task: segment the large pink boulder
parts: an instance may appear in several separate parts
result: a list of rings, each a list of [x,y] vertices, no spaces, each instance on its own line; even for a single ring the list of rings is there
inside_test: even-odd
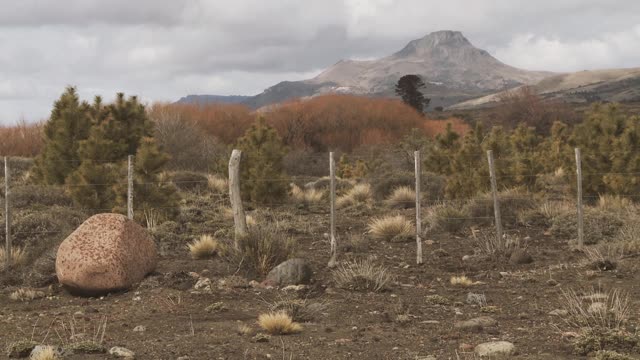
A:
[[[146,275],[154,270],[157,262],[157,254],[154,242],[144,228],[120,214],[97,214],[88,219],[77,229],[62,242],[58,250],[56,260],[56,271],[59,282],[72,292],[87,295],[93,295],[128,289],[134,284],[141,281]]]

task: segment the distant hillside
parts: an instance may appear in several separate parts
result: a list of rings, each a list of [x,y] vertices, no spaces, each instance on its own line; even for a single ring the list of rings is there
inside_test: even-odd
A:
[[[250,98],[250,96],[230,95],[232,96],[208,95],[189,95],[179,99],[176,103],[197,104],[218,103],[237,104],[242,103]]]
[[[546,99],[555,99],[573,103],[585,103],[598,101],[613,102],[635,102],[640,101],[640,68],[631,68],[627,69],[615,69],[583,71],[557,75],[546,78],[531,87],[536,93]],[[462,109],[491,106],[509,91],[503,91],[450,106],[451,109]]]

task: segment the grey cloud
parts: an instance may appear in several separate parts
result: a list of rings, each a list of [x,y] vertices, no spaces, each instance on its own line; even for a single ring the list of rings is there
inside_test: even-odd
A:
[[[137,94],[148,100],[172,100],[190,93],[233,94],[254,94],[280,81],[308,78],[340,60],[347,58],[373,58],[387,55],[399,50],[409,41],[436,30],[446,29],[461,30],[474,44],[485,49],[510,65],[556,71],[599,67],[640,66],[636,43],[640,36],[640,2],[633,0],[475,0],[428,1],[424,0],[332,0],[324,1],[272,0],[209,0],[110,0],[62,0],[52,1],[22,0],[3,6],[0,12],[0,123],[15,122],[22,114],[32,121],[46,116],[54,99],[70,84],[77,85],[82,95],[89,98],[98,92],[108,98],[117,91]]]

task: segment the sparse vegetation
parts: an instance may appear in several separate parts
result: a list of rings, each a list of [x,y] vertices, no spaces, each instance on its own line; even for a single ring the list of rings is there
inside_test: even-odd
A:
[[[26,302],[45,297],[46,295],[44,292],[33,289],[21,288],[16,290],[9,295],[10,299],[14,301]]]
[[[215,257],[223,254],[223,245],[211,235],[202,235],[201,237],[195,240],[188,244],[188,248],[190,252],[193,259],[203,259]]]
[[[416,195],[415,191],[409,187],[403,186],[394,189],[390,196],[386,199],[386,203],[393,208],[398,208],[402,209],[415,207]]]
[[[254,226],[249,228],[248,235],[240,239],[238,251],[235,253],[235,257],[240,265],[254,275],[263,276],[280,263],[292,257],[295,251],[295,247],[292,239],[282,232],[276,226],[266,224],[261,226]]]
[[[337,269],[333,272],[333,277],[337,287],[347,289],[358,291],[366,291],[379,292],[387,289],[390,285],[392,278],[385,266],[377,265],[370,259],[364,260],[356,260],[340,264]]]
[[[336,199],[336,208],[343,208],[359,204],[364,204],[368,203],[372,200],[373,194],[370,185],[365,183],[361,183],[355,185],[344,194]]]
[[[311,204],[318,204],[324,199],[326,192],[321,190],[318,190],[314,188],[302,189],[295,184],[291,184],[291,189],[290,193],[293,201],[298,204],[310,205]]]
[[[368,225],[369,232],[374,239],[387,241],[390,242],[400,242],[405,241],[413,236],[415,231],[413,225],[404,216],[399,215],[395,216],[391,216],[373,219]]]
[[[30,360],[58,360],[61,358],[58,354],[55,348],[51,346],[44,346],[34,355],[29,356]]]
[[[473,281],[465,276],[454,276],[450,278],[450,284],[455,286],[459,286],[466,287],[473,285]]]
[[[285,335],[297,333],[302,331],[302,326],[299,324],[293,321],[291,317],[284,311],[279,311],[259,315],[258,322],[260,327],[268,333],[272,335]]]

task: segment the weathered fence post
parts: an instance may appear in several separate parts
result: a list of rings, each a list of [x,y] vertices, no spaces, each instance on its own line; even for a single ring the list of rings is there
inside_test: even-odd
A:
[[[415,151],[414,155],[415,159],[415,176],[416,180],[415,184],[416,202],[415,207],[416,205],[416,262],[418,265],[423,263],[423,253],[422,249],[421,228],[421,155],[420,151]]]
[[[335,208],[336,188],[335,167],[334,152],[329,152],[330,170],[330,236],[331,256],[327,267],[334,268],[337,264],[337,243],[335,231]]]
[[[494,208],[497,242],[501,247],[503,243],[503,232],[501,219],[501,215],[498,196],[496,174],[493,154],[493,150],[488,150],[487,153],[488,160],[490,173],[491,186]]]
[[[577,173],[577,204],[578,226],[578,246],[581,247],[584,245],[584,229],[583,206],[582,181],[581,156],[581,151],[579,148],[575,148],[576,169]]]
[[[5,226],[6,244],[5,252],[6,256],[5,260],[7,269],[11,267],[12,261],[12,247],[11,230],[10,226],[11,224],[10,201],[10,178],[9,161],[9,157],[5,156],[4,159],[4,167],[5,191],[4,195],[5,199]]]
[[[248,232],[246,221],[246,216],[244,211],[240,189],[240,164],[242,151],[234,149],[229,162],[229,188],[230,200],[232,207],[234,217],[235,235],[235,246],[238,250],[240,238],[246,236]]]
[[[133,158],[134,160],[133,154],[128,156],[127,176],[128,180],[127,203],[127,213],[128,219],[133,220],[134,218],[133,202],[134,192],[134,163]]]

